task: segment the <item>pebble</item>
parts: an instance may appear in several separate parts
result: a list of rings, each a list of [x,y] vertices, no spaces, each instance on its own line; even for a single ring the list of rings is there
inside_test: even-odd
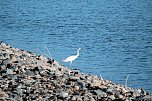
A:
[[[13,74],[13,70],[11,69],[7,69],[7,74]]]
[[[59,93],[59,97],[65,98],[68,97],[68,93],[63,91],[62,91]]]
[[[113,88],[108,88],[106,92],[113,95],[115,93],[115,89]]]
[[[74,95],[71,99],[71,101],[76,101],[76,97]]]
[[[118,97],[119,99],[123,99],[123,95],[119,94]]]
[[[107,97],[107,93],[102,91],[103,90],[94,90],[94,91],[98,97]]]
[[[79,86],[74,86],[74,88],[76,91],[79,90]]]
[[[89,101],[89,97],[88,96],[84,96],[83,99],[85,101]]]
[[[77,98],[77,101],[83,101],[82,98]]]
[[[111,100],[115,100],[115,96],[114,95],[110,95],[109,97]]]

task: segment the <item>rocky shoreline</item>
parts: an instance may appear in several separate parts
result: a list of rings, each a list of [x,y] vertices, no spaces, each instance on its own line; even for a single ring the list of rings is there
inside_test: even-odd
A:
[[[55,101],[118,101],[152,101],[152,95],[147,92],[143,89],[135,89],[127,87],[123,85],[116,84],[109,81],[93,75],[85,74],[81,73],[80,71],[68,69],[69,68],[62,66],[64,65],[60,65],[57,61],[49,59],[41,55],[37,55],[32,53],[31,52],[14,48],[7,44],[2,42],[0,42],[0,101]]]

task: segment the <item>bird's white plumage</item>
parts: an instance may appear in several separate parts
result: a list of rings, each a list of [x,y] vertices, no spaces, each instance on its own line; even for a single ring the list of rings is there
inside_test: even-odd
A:
[[[77,51],[77,55],[70,56],[65,59],[61,60],[64,62],[70,62],[70,66],[72,64],[72,60],[73,62],[79,55],[79,50],[81,49],[80,47]]]

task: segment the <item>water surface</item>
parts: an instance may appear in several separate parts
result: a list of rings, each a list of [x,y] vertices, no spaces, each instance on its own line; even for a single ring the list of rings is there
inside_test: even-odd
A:
[[[101,75],[105,79],[111,80],[116,83],[124,84],[127,77],[129,74],[128,83],[128,87],[139,88],[143,87],[147,90],[152,91],[152,26],[152,0],[85,0],[59,0],[61,1],[53,0],[49,1],[45,0],[27,0],[29,1],[21,0],[1,0],[0,5],[0,40],[1,40],[15,47],[22,49],[29,50],[38,54],[48,54],[44,46],[45,45],[48,47],[51,53],[52,57],[64,65],[69,67],[69,63],[62,63],[62,59],[72,54],[76,54],[76,50],[80,47],[81,49],[79,58],[73,62],[71,68],[76,68],[85,73],[97,75]]]

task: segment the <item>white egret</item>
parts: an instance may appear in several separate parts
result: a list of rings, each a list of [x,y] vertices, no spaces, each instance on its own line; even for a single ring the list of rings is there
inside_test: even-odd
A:
[[[81,48],[80,47],[77,51],[77,55],[73,55],[68,57],[67,58],[62,60],[64,62],[70,62],[70,67],[72,63],[79,55],[79,52]]]

